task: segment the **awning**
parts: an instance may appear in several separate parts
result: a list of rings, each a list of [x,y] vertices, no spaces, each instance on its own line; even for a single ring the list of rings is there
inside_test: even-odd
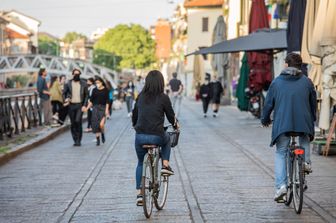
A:
[[[188,56],[192,55],[205,54],[211,54],[230,53],[243,51],[247,52],[252,51],[277,50],[282,50],[287,49],[286,30],[284,29],[262,29],[248,35],[229,40],[216,44],[210,47],[204,48],[187,55]]]

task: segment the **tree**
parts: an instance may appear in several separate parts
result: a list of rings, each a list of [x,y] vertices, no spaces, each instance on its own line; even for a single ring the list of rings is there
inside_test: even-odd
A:
[[[58,41],[55,40],[45,35],[42,35],[38,37],[39,51],[39,53],[49,55],[53,55],[58,56],[59,52],[59,45]]]
[[[68,34],[67,32],[63,38],[63,41],[66,43],[71,43],[75,41],[75,40],[82,39],[87,39],[87,37],[83,34],[75,32],[68,32]]]
[[[108,30],[97,42],[94,47],[94,49],[96,52],[100,50],[113,54],[120,58],[120,61],[117,62],[117,68],[127,68],[140,69],[149,67],[153,63],[155,62],[155,43],[146,29],[139,25],[131,24],[133,25],[119,25],[113,28]]]

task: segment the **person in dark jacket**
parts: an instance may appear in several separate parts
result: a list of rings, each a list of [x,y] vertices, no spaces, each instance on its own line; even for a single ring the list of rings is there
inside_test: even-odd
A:
[[[149,72],[146,78],[145,85],[137,99],[133,110],[132,119],[133,126],[136,131],[135,143],[135,147],[138,159],[138,164],[136,170],[136,189],[138,190],[137,201],[138,206],[142,206],[142,195],[140,191],[141,187],[141,180],[144,156],[148,151],[141,146],[148,144],[160,145],[162,149],[161,152],[161,156],[163,161],[162,166],[161,173],[169,175],[175,174],[169,165],[170,151],[171,151],[170,138],[169,134],[164,129],[164,121],[166,116],[168,120],[175,128],[179,127],[170,99],[164,92],[164,81],[163,76],[160,71],[154,70]]]
[[[293,53],[287,55],[285,60],[287,67],[282,72],[271,84],[267,95],[261,120],[262,126],[268,126],[271,122],[270,115],[274,109],[271,146],[276,145],[275,164],[275,184],[276,188],[275,201],[281,201],[287,192],[287,181],[286,158],[288,153],[288,149],[290,141],[290,136],[287,134],[291,132],[301,133],[299,139],[300,145],[305,149],[305,167],[306,171],[311,171],[309,141],[314,139],[314,121],[316,121],[316,108],[317,104],[316,97],[316,93],[313,85],[310,79],[301,73],[302,60],[300,55]]]
[[[100,136],[102,140],[102,143],[105,143],[105,126],[106,118],[109,114],[109,92],[107,88],[106,87],[104,80],[98,76],[95,79],[95,81],[96,87],[93,89],[91,94],[89,98],[89,102],[87,107],[86,110],[87,112],[90,108],[94,108],[92,110],[92,115],[91,124],[93,133],[95,133],[96,137],[96,145],[99,146],[100,144]]]
[[[211,96],[212,91],[210,83],[210,77],[206,77],[205,80],[205,82],[201,85],[200,90],[200,95],[202,102],[203,110],[204,114],[204,118],[208,117],[207,116],[207,113],[209,105],[212,95]]]
[[[82,132],[83,132],[82,127],[82,115],[86,108],[88,101],[88,90],[86,81],[80,79],[81,71],[75,68],[72,72],[73,79],[71,80],[65,85],[63,93],[66,103],[70,103],[69,105],[69,109],[68,113],[70,118],[71,124],[71,131],[74,142],[74,146],[81,146]]]
[[[212,98],[211,100],[213,109],[213,117],[217,117],[218,115],[219,108],[220,104],[221,97],[224,91],[223,87],[221,83],[218,79],[219,78],[215,77],[213,82],[211,84]]]
[[[43,113],[44,120],[44,124],[46,125],[50,125],[52,120],[52,113],[50,97],[50,93],[47,82],[46,77],[47,79],[47,72],[45,68],[41,68],[39,71],[38,76],[37,86],[37,90],[39,94],[40,102],[40,108]]]

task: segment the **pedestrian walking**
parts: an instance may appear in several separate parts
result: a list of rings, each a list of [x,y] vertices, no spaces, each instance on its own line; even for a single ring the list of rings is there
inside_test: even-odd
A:
[[[214,76],[214,81],[211,83],[212,99],[211,99],[213,111],[213,117],[217,117],[218,115],[219,108],[222,95],[224,91],[223,87],[221,83],[216,76],[215,78]]]
[[[67,103],[64,102],[63,94],[64,90],[64,87],[66,83],[66,77],[65,75],[61,75],[59,78],[60,86],[62,92],[63,104],[60,109],[59,112],[59,124],[63,125],[68,114],[68,108]]]
[[[138,162],[136,170],[136,188],[138,192],[136,204],[140,207],[142,204],[143,196],[140,191],[141,187],[141,180],[144,156],[148,151],[141,146],[148,144],[160,145],[162,149],[160,154],[163,160],[161,172],[163,174],[173,175],[175,173],[169,165],[170,151],[171,153],[170,136],[164,129],[164,120],[166,115],[169,122],[177,129],[179,126],[172,107],[171,102],[168,96],[164,94],[164,81],[163,76],[160,71],[154,70],[149,72],[146,78],[145,85],[137,100],[133,110],[132,121],[133,126],[136,131],[135,144],[135,149],[137,154]]]
[[[59,119],[60,113],[62,109],[63,105],[63,96],[61,86],[59,80],[60,79],[56,76],[52,76],[51,78],[50,89],[50,93],[52,108],[53,119],[56,121],[56,125],[60,125],[61,124]]]
[[[91,108],[92,108],[92,131],[96,136],[96,145],[99,146],[100,144],[100,137],[103,144],[104,142],[105,144],[105,126],[106,118],[109,114],[109,92],[102,78],[101,78],[97,76],[95,79],[96,88],[93,89],[89,101],[86,111]]]
[[[89,78],[88,77],[87,82],[89,97],[89,101],[91,97],[92,95],[93,89],[96,88],[95,83],[95,82],[94,78]],[[85,132],[91,132],[92,130],[92,108],[90,108],[89,110],[88,108],[87,115],[87,123],[88,121],[87,128],[85,130]]]
[[[169,85],[170,89],[171,99],[172,105],[177,117],[179,116],[182,99],[182,95],[183,87],[182,82],[178,79],[177,78],[177,74],[175,71],[173,74],[173,78],[169,81]]]
[[[105,83],[109,93],[109,104],[108,108],[109,114],[107,117],[107,119],[111,119],[110,118],[112,114],[113,107],[114,97],[114,88],[113,88],[111,83],[108,81],[105,82]]]
[[[70,118],[71,124],[71,132],[74,142],[74,146],[81,146],[82,132],[82,120],[83,110],[84,112],[88,102],[88,90],[87,85],[85,80],[80,80],[81,71],[75,68],[72,72],[72,80],[69,80],[67,84],[65,85],[63,94],[66,102],[69,103],[69,109],[68,113]]]
[[[131,117],[132,113],[132,110],[134,101],[135,91],[135,87],[133,81],[129,81],[127,85],[124,89],[125,99],[126,105],[127,107],[128,117]]]
[[[316,92],[312,82],[309,78],[305,76],[301,70],[302,63],[302,59],[300,55],[295,53],[290,53],[285,58],[286,67],[277,78],[273,80],[269,88],[264,107],[261,122],[263,126],[268,127],[271,123],[271,114],[274,109],[274,113],[271,146],[276,145],[275,162],[275,184],[276,192],[274,198],[275,201],[282,201],[287,193],[287,177],[286,158],[288,154],[288,149],[290,141],[289,132],[299,133],[299,140],[300,146],[304,149],[305,163],[305,171],[311,172],[310,147],[310,143],[314,138],[314,123],[316,120],[316,109],[317,107]]]
[[[52,120],[52,111],[51,107],[50,94],[47,82],[46,80],[47,76],[47,72],[45,68],[41,68],[39,71],[38,75],[37,86],[37,90],[39,94],[40,104],[40,110],[43,114],[44,121],[44,125],[50,125]]]
[[[206,77],[204,83],[201,85],[200,90],[200,95],[202,102],[204,117],[205,118],[207,117],[207,113],[209,105],[211,98],[211,91],[212,91],[210,83],[210,77]]]
[[[137,81],[135,85],[136,91],[138,95],[140,94],[143,88],[145,83],[144,82],[143,78],[140,76],[138,76]]]

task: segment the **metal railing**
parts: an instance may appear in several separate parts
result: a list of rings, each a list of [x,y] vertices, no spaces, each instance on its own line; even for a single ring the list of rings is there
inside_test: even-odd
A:
[[[42,120],[41,113],[38,101],[39,100],[37,91],[33,93],[23,94],[8,96],[4,96],[0,97],[0,140],[4,140],[4,135],[6,135],[11,138],[13,134],[17,134],[33,127],[37,127],[38,125],[42,126]]]

